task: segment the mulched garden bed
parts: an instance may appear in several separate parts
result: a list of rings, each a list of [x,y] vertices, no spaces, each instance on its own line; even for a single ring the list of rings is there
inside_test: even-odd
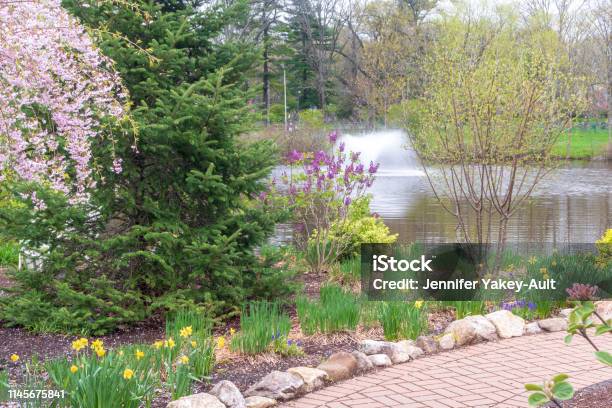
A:
[[[561,405],[564,408],[609,408],[612,404],[612,380],[607,380],[582,389],[576,393],[572,399],[562,402]],[[548,404],[547,408],[558,407],[554,404]]]
[[[300,341],[304,355],[284,357],[271,353],[254,356],[248,356],[232,353],[225,349],[218,353],[217,362],[213,373],[207,382],[194,384],[193,393],[209,391],[211,385],[223,380],[230,380],[243,392],[270,372],[274,370],[284,371],[290,367],[303,366],[315,366],[335,352],[355,350],[360,340],[365,338],[383,340],[382,328],[360,328],[354,333],[340,333],[329,335],[304,336],[300,333],[295,305],[291,304],[286,310],[293,322],[293,328],[289,336],[293,341]],[[22,366],[35,355],[41,360],[45,360],[63,356],[68,358],[72,355],[71,342],[79,336],[69,336],[58,334],[38,334],[19,328],[5,328],[0,321],[0,370],[8,368],[10,377],[14,379],[21,377]],[[161,315],[137,325],[100,337],[108,349],[129,344],[151,344],[155,341],[164,338],[165,323]],[[320,286],[326,281],[327,275],[303,274],[300,279],[304,286],[303,292],[310,298],[318,298]],[[454,311],[442,311],[429,314],[429,334],[439,334],[454,318]],[[226,335],[230,328],[239,329],[239,318],[235,318],[215,330],[215,336]],[[153,408],[164,408],[171,399],[170,394],[165,391],[153,401]],[[10,363],[7,357],[14,353],[20,356],[18,364]]]

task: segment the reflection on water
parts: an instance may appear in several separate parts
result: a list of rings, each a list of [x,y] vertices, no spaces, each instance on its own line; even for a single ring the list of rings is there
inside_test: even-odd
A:
[[[612,162],[563,162],[536,186],[529,200],[525,202],[510,220],[507,233],[507,242],[516,242],[588,243],[598,239],[606,228],[612,227]],[[407,139],[402,131],[392,130],[349,135],[345,134],[341,139],[350,151],[360,151],[362,162],[376,161],[381,163],[376,180],[371,190],[373,197],[371,209],[381,215],[392,231],[399,234],[399,242],[452,242],[461,241],[462,235],[455,218],[444,210],[434,196],[420,164],[413,151],[409,150]],[[290,232],[287,227],[280,226],[278,239],[287,239]]]

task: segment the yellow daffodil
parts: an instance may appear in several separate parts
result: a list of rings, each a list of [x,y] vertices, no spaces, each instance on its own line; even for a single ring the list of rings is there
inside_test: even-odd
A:
[[[557,262],[553,260],[551,263],[551,266],[556,266],[557,264]]]
[[[124,354],[123,350],[120,350],[118,354],[120,355],[118,356],[123,356]]]
[[[142,350],[137,349],[135,353],[135,355],[137,359],[138,360],[139,360],[145,356],[144,352],[140,351]]]
[[[157,349],[159,349],[163,346],[164,342],[160,340],[153,342],[153,346]]]
[[[528,259],[529,264],[533,265],[537,262],[537,258],[533,256],[529,258],[529,261]]]
[[[123,373],[123,378],[127,380],[131,379],[133,377],[134,373],[134,371],[128,368],[126,368]]]
[[[183,364],[188,364],[189,362],[189,358],[186,356],[184,355],[180,357],[180,362]]]
[[[191,341],[191,345],[193,348],[197,347],[197,342],[195,341]]]
[[[78,367],[76,365],[72,365],[70,368],[70,372],[73,374],[74,374],[78,371]]]
[[[105,356],[106,352],[106,350],[102,347],[100,347],[95,349],[95,352],[98,357],[102,357]]]
[[[81,338],[72,342],[72,349],[76,350],[74,351],[79,351],[84,348],[87,347],[88,343],[88,339],[84,338]]]
[[[10,357],[10,360],[15,363],[16,362],[18,361],[20,357],[16,354],[12,354]]]
[[[415,306],[418,310],[419,309],[423,306],[424,301],[422,300],[419,300],[415,301]]]
[[[173,339],[171,338],[169,338],[166,343],[166,346],[171,349],[175,347],[176,344],[175,343]]]
[[[188,337],[193,333],[192,326],[188,326],[183,328],[180,330],[180,336],[184,338]]]
[[[545,274],[547,274],[547,269],[546,267],[542,267],[541,269],[540,267],[540,273],[544,275]]]
[[[222,336],[217,338],[217,348],[221,349],[224,348],[225,344],[225,338]]]
[[[95,349],[99,348],[103,348],[103,341],[99,339],[97,339],[91,343],[91,348],[95,350]]]
[[[230,332],[229,330],[231,336],[233,336],[235,334],[236,330],[234,328],[230,328]]]

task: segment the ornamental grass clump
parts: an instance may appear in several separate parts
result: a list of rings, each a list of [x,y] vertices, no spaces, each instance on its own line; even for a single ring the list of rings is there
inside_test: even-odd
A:
[[[420,335],[427,332],[428,327],[427,312],[423,309],[424,301],[417,301],[415,302],[387,302],[382,305],[380,309],[381,313],[380,317],[385,339],[389,340],[410,339],[415,339]]]
[[[300,298],[296,301],[296,306],[301,328],[304,333],[308,335],[316,333],[330,333],[347,330],[355,330],[359,322],[360,314],[360,302],[357,296],[337,285],[327,285],[320,288],[320,297],[319,301],[310,301],[304,297]]]
[[[448,304],[455,309],[456,317],[457,320],[462,319],[467,316],[482,315],[486,312],[486,305],[484,301],[476,300],[470,301],[452,301]]]
[[[244,306],[240,320],[240,331],[232,337],[230,344],[230,349],[247,354],[257,354],[266,351],[274,341],[286,341],[289,332],[291,328],[291,323],[288,315],[283,312],[278,303],[274,302],[259,301],[257,302],[252,302]]]

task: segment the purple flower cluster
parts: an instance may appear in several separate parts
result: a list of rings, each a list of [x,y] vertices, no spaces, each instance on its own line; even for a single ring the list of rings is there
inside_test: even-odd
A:
[[[526,307],[531,311],[535,309],[537,305],[532,302],[527,302],[524,300],[517,300],[519,301],[507,302],[502,302],[501,305],[502,310],[512,311],[514,309],[522,309]]]
[[[337,203],[346,208],[350,206],[354,199],[362,195],[367,188],[371,187],[379,167],[379,163],[370,162],[367,171],[364,164],[359,161],[360,152],[345,153],[345,143],[340,143],[331,153],[321,150],[311,153],[306,153],[293,150],[287,156],[287,162],[294,167],[302,167],[299,175],[290,179],[286,177],[287,189],[290,200],[293,204],[307,196],[320,202],[321,195],[325,195],[328,203]],[[329,141],[333,146],[338,139],[339,134],[336,130],[327,135]]]

